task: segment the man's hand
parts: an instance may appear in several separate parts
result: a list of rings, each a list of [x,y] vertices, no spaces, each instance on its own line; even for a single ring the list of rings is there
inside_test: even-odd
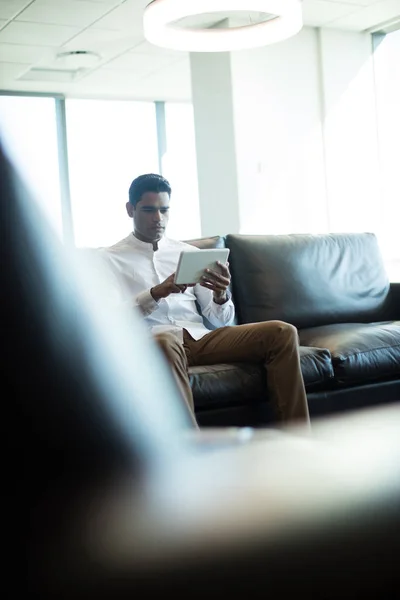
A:
[[[165,281],[158,285],[151,288],[150,292],[155,301],[159,301],[160,299],[165,298],[174,293],[184,293],[188,286],[186,285],[178,285],[174,282],[175,274],[176,273],[172,273]]]
[[[218,304],[224,304],[227,300],[227,289],[230,285],[231,277],[229,269],[229,262],[225,265],[218,261],[217,264],[219,266],[220,272],[210,269],[206,269],[200,283],[204,287],[212,291],[214,300]]]

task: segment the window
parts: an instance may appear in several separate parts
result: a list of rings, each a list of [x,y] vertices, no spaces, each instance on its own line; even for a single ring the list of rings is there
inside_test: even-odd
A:
[[[132,229],[132,224],[127,215],[125,205],[128,200],[128,192],[130,184],[135,177],[143,173],[158,172],[157,134],[154,103],[119,101],[85,100],[66,100],[67,131],[71,200],[76,245],[94,247],[112,245],[127,235]]]
[[[154,102],[69,99],[65,101],[70,196],[71,205],[68,204],[68,188],[63,199],[61,194],[59,162],[66,157],[58,151],[58,127],[61,135],[63,123],[57,121],[56,104],[65,100],[54,97],[0,95],[0,132],[8,153],[54,229],[62,236],[63,228],[63,212],[66,219],[71,211],[73,230],[76,246],[95,247],[112,245],[127,235],[132,229],[132,224],[126,213],[129,186],[133,179],[141,174],[160,171],[156,111]],[[166,122],[160,124],[166,133],[162,142],[165,151],[161,163],[163,175],[170,180],[173,191],[171,216],[167,235],[179,239],[190,239],[201,235],[193,111],[191,104],[175,103],[160,104]],[[68,231],[71,222],[64,224]]]
[[[21,177],[29,188],[45,216],[55,231],[62,236],[62,220],[60,190],[55,99],[45,97],[5,96],[0,96],[0,134],[5,148]]]
[[[191,104],[175,103],[166,103],[165,108],[166,140],[166,151],[162,159],[162,165],[163,175],[171,182],[172,192],[170,217],[167,236],[177,239],[191,239],[201,236],[200,214],[195,143],[193,108]]]
[[[400,142],[400,71],[399,67],[400,59],[400,31],[396,31],[377,41],[374,56],[378,133],[381,174],[381,190],[380,209],[384,226],[380,236],[380,241],[388,266],[389,273],[400,282],[400,247],[399,234],[400,212],[399,146]]]

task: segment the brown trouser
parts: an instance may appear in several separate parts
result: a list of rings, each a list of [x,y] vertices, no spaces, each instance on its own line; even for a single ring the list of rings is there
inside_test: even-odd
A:
[[[172,368],[174,375],[195,424],[193,397],[189,381],[188,367],[195,366],[235,362],[262,363],[266,366],[269,396],[274,404],[281,422],[285,424],[295,421],[309,423],[308,405],[300,365],[298,336],[296,328],[290,324],[279,321],[270,321],[260,323],[219,328],[209,333],[196,342],[185,329],[183,345],[171,332],[155,336],[157,341]]]

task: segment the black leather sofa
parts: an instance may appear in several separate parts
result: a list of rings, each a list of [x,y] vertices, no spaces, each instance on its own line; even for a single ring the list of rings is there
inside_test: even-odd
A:
[[[375,235],[369,233],[353,234],[257,236],[231,235],[193,240],[188,242],[200,248],[229,246],[233,297],[239,324],[278,319],[291,323],[298,328],[301,347],[301,364],[312,418],[347,410],[400,400],[400,283],[389,283]],[[265,425],[275,420],[272,406],[266,399],[267,382],[264,368],[257,364],[223,364],[215,366],[190,368],[190,374],[198,421],[203,426]]]

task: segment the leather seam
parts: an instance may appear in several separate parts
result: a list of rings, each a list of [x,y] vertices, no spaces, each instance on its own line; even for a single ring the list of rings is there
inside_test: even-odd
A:
[[[338,360],[343,361],[344,361],[352,357],[374,352],[382,350],[386,350],[400,348],[400,344],[396,344],[395,346],[385,346],[381,347],[353,353],[353,354],[334,356],[336,355],[332,355],[332,361]]]

